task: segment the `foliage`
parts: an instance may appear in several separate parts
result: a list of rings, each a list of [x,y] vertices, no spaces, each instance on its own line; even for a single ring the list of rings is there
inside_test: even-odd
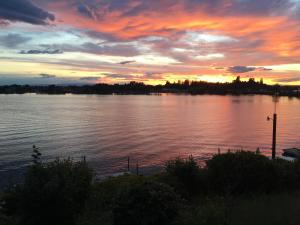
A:
[[[173,177],[173,185],[171,181],[171,186],[175,185],[176,188],[179,189],[183,188],[185,192],[187,192],[190,196],[196,194],[200,189],[203,190],[205,183],[204,185],[203,178],[203,173],[197,163],[191,155],[188,159],[186,159],[176,158],[175,160],[171,160],[166,163],[166,169],[165,167],[166,172],[169,176]]]
[[[81,216],[78,224],[82,225],[89,224],[113,224],[113,216],[112,212],[116,204],[118,197],[122,191],[126,190],[131,187],[139,184],[148,180],[148,177],[141,176],[137,176],[132,174],[126,174],[116,177],[109,177],[104,180],[100,182],[95,182],[92,187],[90,195],[86,203],[86,207],[83,214]]]
[[[53,162],[46,164],[34,164],[33,166],[29,167],[25,175],[25,180],[23,185],[12,188],[6,192],[3,198],[4,203],[3,208],[6,214],[15,217],[19,217],[19,223],[23,225],[33,225],[74,224],[77,216],[79,215],[84,207],[85,201],[89,195],[92,178],[92,173],[86,162],[74,162],[70,159],[61,161],[57,159]]]
[[[208,161],[206,166],[208,174],[208,180],[211,191],[216,191],[217,193],[230,194],[252,193],[255,192],[269,192],[272,188],[275,181],[276,176],[274,176],[274,172],[272,170],[272,164],[270,160],[266,157],[259,154],[255,154],[250,152],[240,152],[215,155],[212,159]]]
[[[180,200],[172,188],[164,184],[159,183],[155,182],[145,182],[129,187],[121,192],[118,197],[116,204],[113,210],[114,224],[117,225],[146,225],[165,224],[163,225],[171,224],[175,219],[178,213],[179,206]]]
[[[185,225],[258,224],[299,224],[300,196],[299,192],[300,184],[300,161],[290,162],[278,159],[272,161],[258,153],[242,152],[220,154],[207,161],[205,167],[200,167],[194,158],[183,159],[177,158],[166,163],[165,171],[149,176],[139,176],[131,174],[108,178],[98,181],[93,180],[93,173],[85,161],[75,162],[69,159],[45,163],[41,161],[38,149],[34,147],[34,164],[27,169],[23,185],[13,186],[3,193],[0,193],[0,225],[51,225],[55,224],[82,225],[150,225],[154,224],[173,225]]]

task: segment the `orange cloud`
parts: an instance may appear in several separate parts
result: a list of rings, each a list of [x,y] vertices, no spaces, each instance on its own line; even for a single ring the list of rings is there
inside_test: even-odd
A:
[[[122,80],[129,78],[143,80],[147,82],[162,82],[166,79],[172,80],[189,77],[197,79],[201,77],[208,80],[207,76],[211,76],[211,80],[228,80],[236,75],[229,72],[227,68],[237,66],[242,66],[251,68],[271,66],[285,64],[299,64],[300,50],[300,19],[293,17],[292,4],[297,4],[290,1],[262,0],[247,0],[243,1],[225,0],[203,0],[199,1],[189,0],[167,0],[159,1],[137,0],[113,0],[109,1],[97,0],[82,1],[34,0],[55,15],[57,29],[67,29],[79,31],[82,39],[87,40],[86,43],[64,43],[60,45],[68,57],[56,59],[39,59],[41,64],[47,68],[49,64],[55,65],[65,72],[71,70],[86,73],[89,77],[98,71],[101,74],[107,73],[123,75],[108,78],[102,77],[110,82]],[[270,82],[296,80],[297,74],[287,70],[278,72],[275,68],[273,71],[255,70],[247,71],[245,78],[249,76],[264,77]],[[158,76],[144,76],[153,72],[161,74]],[[280,76],[284,76],[285,80],[279,80]],[[217,70],[216,67],[222,67],[224,70]],[[135,62],[123,64],[119,62]],[[204,38],[201,34],[207,34]]]

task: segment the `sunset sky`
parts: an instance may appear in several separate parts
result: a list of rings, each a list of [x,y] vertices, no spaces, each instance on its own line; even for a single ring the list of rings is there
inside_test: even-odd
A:
[[[230,81],[237,76],[247,79],[252,76],[257,79],[264,78],[265,83],[300,84],[300,0],[294,0],[0,0],[0,84],[69,84],[100,83],[122,83],[132,81],[137,81],[154,84],[187,79],[220,82]]]

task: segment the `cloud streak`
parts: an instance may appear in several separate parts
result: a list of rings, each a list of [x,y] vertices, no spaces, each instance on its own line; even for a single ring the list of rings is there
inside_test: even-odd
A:
[[[11,33],[3,36],[0,36],[0,45],[1,45],[7,48],[14,48],[31,40],[31,38],[29,37],[20,35],[20,34]]]
[[[134,63],[137,61],[131,60],[127,60],[129,61],[125,61],[119,62],[119,64],[123,65],[132,64],[130,63]]]
[[[55,78],[56,76],[57,75],[46,74],[42,73],[44,74],[39,74],[39,77],[44,79]]]
[[[81,77],[80,80],[85,81],[97,81],[102,78],[100,77]]]
[[[49,21],[53,21],[56,19],[55,18],[54,14],[50,13],[34,4],[31,1],[27,0],[9,0],[7,1],[3,0],[5,1],[0,1],[0,20],[8,21],[13,22],[24,22],[37,25],[45,25],[49,24]]]
[[[43,50],[33,49],[31,50],[22,50],[21,49],[20,54],[33,54],[31,55],[38,54],[63,54],[63,51],[62,51],[58,49],[45,49]]]
[[[256,71],[270,71],[273,69],[270,69],[262,67],[256,67],[240,66],[232,66],[227,69],[227,72],[237,74],[242,73],[246,73]]]
[[[279,78],[274,80],[275,82],[286,83],[298,82],[300,81],[300,77],[298,76],[296,77],[291,77]]]

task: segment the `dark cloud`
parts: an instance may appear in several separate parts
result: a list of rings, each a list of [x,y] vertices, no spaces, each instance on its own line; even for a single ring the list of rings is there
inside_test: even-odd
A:
[[[3,35],[5,36],[0,36],[0,45],[1,45],[8,48],[14,48],[21,44],[28,42],[28,41],[32,39],[30,37],[26,37],[19,34],[9,33],[11,34]]]
[[[106,73],[108,74],[104,74],[106,78],[116,79],[121,81],[124,82],[134,81],[143,82],[148,80],[143,76],[134,75],[128,74],[112,74]]]
[[[104,76],[108,78],[119,79],[127,79],[137,77],[135,76],[134,76],[126,74],[110,74],[108,73],[103,75],[106,75]]]
[[[272,71],[272,69],[268,68],[261,67],[257,68],[257,71]]]
[[[273,69],[270,69],[262,67],[256,67],[240,66],[234,66],[227,68],[227,71],[231,73],[245,73],[255,71],[270,71]]]
[[[84,77],[80,78],[80,80],[85,81],[96,81],[102,78],[100,77]]]
[[[234,67],[229,67],[227,70],[228,72],[233,73],[245,73],[255,71],[256,69],[255,67],[239,66],[232,66]]]
[[[28,51],[24,50],[20,51],[20,54],[61,54],[64,52],[58,49],[50,49],[40,50],[34,49],[36,50],[26,50]]]
[[[292,18],[299,20],[300,18],[300,12],[299,14],[300,10],[300,1],[297,2],[299,3],[295,5],[291,11],[291,14]]]
[[[82,2],[80,2],[77,7],[77,11],[82,15],[89,18],[96,20],[97,19],[97,15],[95,11],[93,10],[92,6],[90,6]]]
[[[27,0],[1,0],[0,3],[0,20],[2,20],[14,22],[24,22],[39,25],[45,25],[49,23],[49,21],[53,21],[55,20],[55,16],[53,14],[48,12],[32,3],[31,1]]]
[[[92,2],[97,2],[97,6],[100,16],[104,16],[106,13],[110,13],[116,11],[120,12],[122,16],[136,16],[151,12],[159,12],[166,11],[171,12],[172,10],[176,10],[176,6],[180,5],[183,6],[186,11],[194,12],[195,11],[201,11],[216,15],[273,15],[277,13],[287,12],[297,3],[292,1],[286,0],[186,0],[182,1],[178,0],[152,1],[146,0],[102,0],[98,1],[89,1]]]
[[[22,85],[26,84],[31,85],[84,85],[90,83],[86,81],[81,81],[76,78],[72,77],[54,77],[50,79],[43,79],[39,76],[24,75],[18,74],[13,74],[9,75],[3,74],[0,73],[0,81],[1,85],[10,85],[15,84]]]
[[[127,60],[129,61],[125,61],[119,62],[119,64],[124,65],[129,64],[137,62],[133,60]]]
[[[51,78],[55,78],[56,76],[57,75],[46,74],[42,73],[44,74],[39,74],[40,78],[47,79]]]
[[[140,53],[136,47],[130,44],[125,44],[103,45],[100,44],[100,45],[94,43],[88,42],[86,43],[84,43],[81,47],[81,51],[96,54],[103,55],[122,56],[127,56],[127,57],[131,56],[135,56],[140,54]]]
[[[109,42],[120,42],[123,40],[119,38],[112,34],[107,33],[103,32],[96,31],[90,30],[86,30],[88,31],[83,31],[85,34],[92,38],[96,40],[105,40]]]
[[[65,52],[82,52],[94,54],[99,55],[123,56],[128,57],[135,56],[140,54],[139,50],[133,45],[129,43],[111,44],[98,44],[90,42],[87,42],[81,45],[72,45],[68,44],[58,45],[40,45],[41,47],[49,49],[60,49],[60,51]]]
[[[288,0],[246,0],[234,1],[232,0],[233,3],[232,8],[229,8],[228,11],[233,14],[246,15],[244,14],[257,15],[269,15],[280,14],[283,12],[287,12],[295,3]]]

